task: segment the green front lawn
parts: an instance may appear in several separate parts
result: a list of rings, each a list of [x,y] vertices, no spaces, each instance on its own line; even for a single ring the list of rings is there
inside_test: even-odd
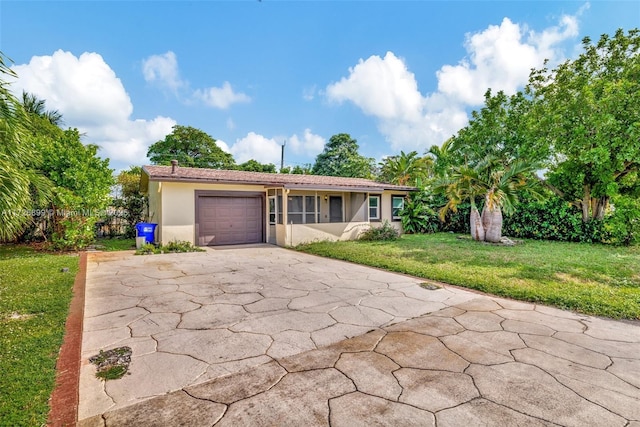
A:
[[[94,244],[98,250],[107,251],[111,251],[136,250],[136,243],[135,238],[113,237],[115,238],[101,238],[95,240]]]
[[[299,251],[345,260],[482,291],[492,294],[522,300],[551,305],[588,314],[617,318],[640,319],[640,247],[612,247],[601,245],[528,240],[511,247],[475,242],[469,239],[460,239],[448,232],[430,235],[404,235],[399,240],[384,242],[322,242],[298,246]]]
[[[25,246],[0,245],[0,424],[15,426],[40,426],[46,423],[49,408],[48,400],[55,384],[55,366],[64,333],[64,329],[72,294],[72,289],[79,262],[77,254],[54,255],[35,251]]]

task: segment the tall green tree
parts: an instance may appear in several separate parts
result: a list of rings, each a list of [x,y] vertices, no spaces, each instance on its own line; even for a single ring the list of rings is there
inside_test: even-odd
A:
[[[531,122],[535,138],[550,145],[555,155],[549,180],[557,194],[581,208],[583,222],[603,218],[611,198],[622,191],[637,194],[640,184],[638,177],[640,165],[640,30],[634,29],[626,33],[620,28],[613,37],[602,35],[596,44],[587,37],[583,39],[583,52],[575,59],[566,61],[552,70],[545,68],[532,72],[527,90],[534,100],[534,118]]]
[[[248,171],[269,173],[276,173],[276,167],[273,163],[268,164],[264,164],[257,161],[253,159],[251,159],[237,166],[237,170]]]
[[[111,188],[114,183],[113,170],[109,168],[109,159],[103,159],[98,156],[98,146],[90,144],[83,144],[78,129],[63,130],[50,123],[46,117],[32,117],[32,121],[41,123],[34,127],[39,130],[31,135],[33,142],[44,157],[39,169],[53,184],[53,197],[49,206],[52,213],[49,235],[53,244],[60,249],[77,249],[85,246],[93,241],[96,222],[103,217],[104,212],[111,202]]]
[[[349,134],[343,133],[332,136],[325,146],[323,152],[318,155],[312,169],[312,173],[316,175],[368,178],[372,177],[375,162],[373,158],[368,158],[358,154],[359,146],[356,140],[352,138]]]
[[[170,165],[172,160],[178,160],[180,166],[202,168],[225,169],[235,169],[235,162],[232,155],[222,150],[216,143],[215,139],[201,130],[188,126],[175,125],[172,132],[166,136],[163,140],[158,141],[150,146],[147,155],[153,164],[162,165]]]
[[[20,103],[11,93],[6,78],[14,78],[18,76],[8,67],[9,59],[0,51],[0,225],[0,241],[9,241],[18,237],[32,218],[34,203],[41,206],[51,195],[51,183],[38,171],[37,167],[42,158],[38,150],[28,139],[30,124],[29,116]]]
[[[466,164],[473,167],[489,158],[498,159],[505,165],[509,164],[518,159],[527,159],[532,162],[543,163],[549,156],[549,147],[548,142],[530,138],[530,128],[532,101],[521,92],[508,96],[501,90],[494,95],[490,89],[485,92],[485,104],[480,110],[473,111],[469,123],[450,139],[449,154],[449,161],[456,165]]]
[[[416,150],[405,154],[402,150],[400,155],[393,156],[389,156],[379,163],[380,169],[378,180],[384,182],[400,185],[411,185],[415,186],[422,182],[431,175],[434,160],[430,157],[420,157]]]

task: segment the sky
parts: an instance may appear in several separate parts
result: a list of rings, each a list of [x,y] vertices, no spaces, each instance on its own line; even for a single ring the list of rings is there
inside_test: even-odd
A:
[[[415,150],[421,154],[442,143],[467,124],[471,111],[482,107],[485,90],[514,93],[526,84],[531,68],[542,68],[546,58],[551,66],[578,56],[584,36],[596,41],[602,35],[640,27],[640,1],[272,1],[29,1],[0,0],[0,50],[13,61],[12,67],[19,77],[10,86],[19,97],[25,90],[46,101],[47,109],[61,111],[66,126],[80,129],[85,144],[98,144],[100,156],[109,158],[111,167],[116,170],[149,163],[146,156],[149,145],[164,138],[176,124],[195,127],[209,134],[240,163],[251,159],[280,166],[281,146],[285,144],[285,166],[312,164],[332,135],[346,132],[358,141],[361,154],[379,161],[386,156]]]

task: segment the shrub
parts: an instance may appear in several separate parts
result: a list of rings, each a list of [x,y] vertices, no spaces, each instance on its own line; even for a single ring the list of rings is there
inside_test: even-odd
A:
[[[57,230],[53,233],[51,238],[52,248],[56,250],[74,250],[83,249],[94,241],[94,231],[96,220],[94,217],[84,217],[79,215],[67,217],[56,223]]]
[[[605,218],[602,224],[602,242],[617,245],[631,245],[640,243],[640,201],[626,196],[618,196],[612,200],[612,213]]]
[[[171,241],[166,245],[161,247],[162,253],[176,253],[197,252],[204,252],[204,249],[194,246],[190,242],[186,241]]]
[[[563,241],[586,242],[594,241],[594,235],[598,227],[594,224],[587,225],[582,222],[580,209],[557,197],[553,197],[543,202],[527,201],[519,204],[513,214],[505,217],[503,227],[503,234],[511,237],[544,240],[558,240]]]
[[[400,212],[404,232],[409,234],[424,233],[434,233],[440,230],[440,223],[437,212],[433,208],[433,195],[424,190],[410,194],[405,200],[404,208]]]
[[[360,240],[371,241],[383,241],[394,240],[398,238],[400,234],[398,230],[389,223],[386,219],[380,227],[372,227],[367,230],[360,236]]]
[[[153,254],[174,253],[199,252],[204,252],[205,250],[196,246],[192,246],[191,242],[185,241],[173,241],[165,245],[156,245],[148,243],[144,245],[134,253],[137,255],[149,255]]]
[[[520,238],[620,245],[632,245],[640,242],[640,204],[637,199],[625,196],[618,196],[613,199],[611,212],[602,220],[592,220],[587,223],[583,223],[580,208],[555,196],[553,196],[543,201],[525,200],[518,204],[514,213],[504,217],[502,234],[514,238]],[[405,203],[405,207],[402,212],[403,228],[408,233],[451,232],[463,234],[469,234],[469,219],[470,207],[469,203],[460,204],[455,212],[449,209],[443,222],[433,217],[446,203],[446,198],[440,195],[432,195],[423,190],[410,196]]]

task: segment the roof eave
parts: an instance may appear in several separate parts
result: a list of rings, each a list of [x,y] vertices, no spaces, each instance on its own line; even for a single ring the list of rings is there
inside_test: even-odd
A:
[[[288,189],[315,190],[348,191],[353,192],[381,192],[386,190],[395,191],[414,191],[416,190],[401,188],[391,188],[375,186],[355,186],[333,185],[302,184],[285,184],[284,188]]]

